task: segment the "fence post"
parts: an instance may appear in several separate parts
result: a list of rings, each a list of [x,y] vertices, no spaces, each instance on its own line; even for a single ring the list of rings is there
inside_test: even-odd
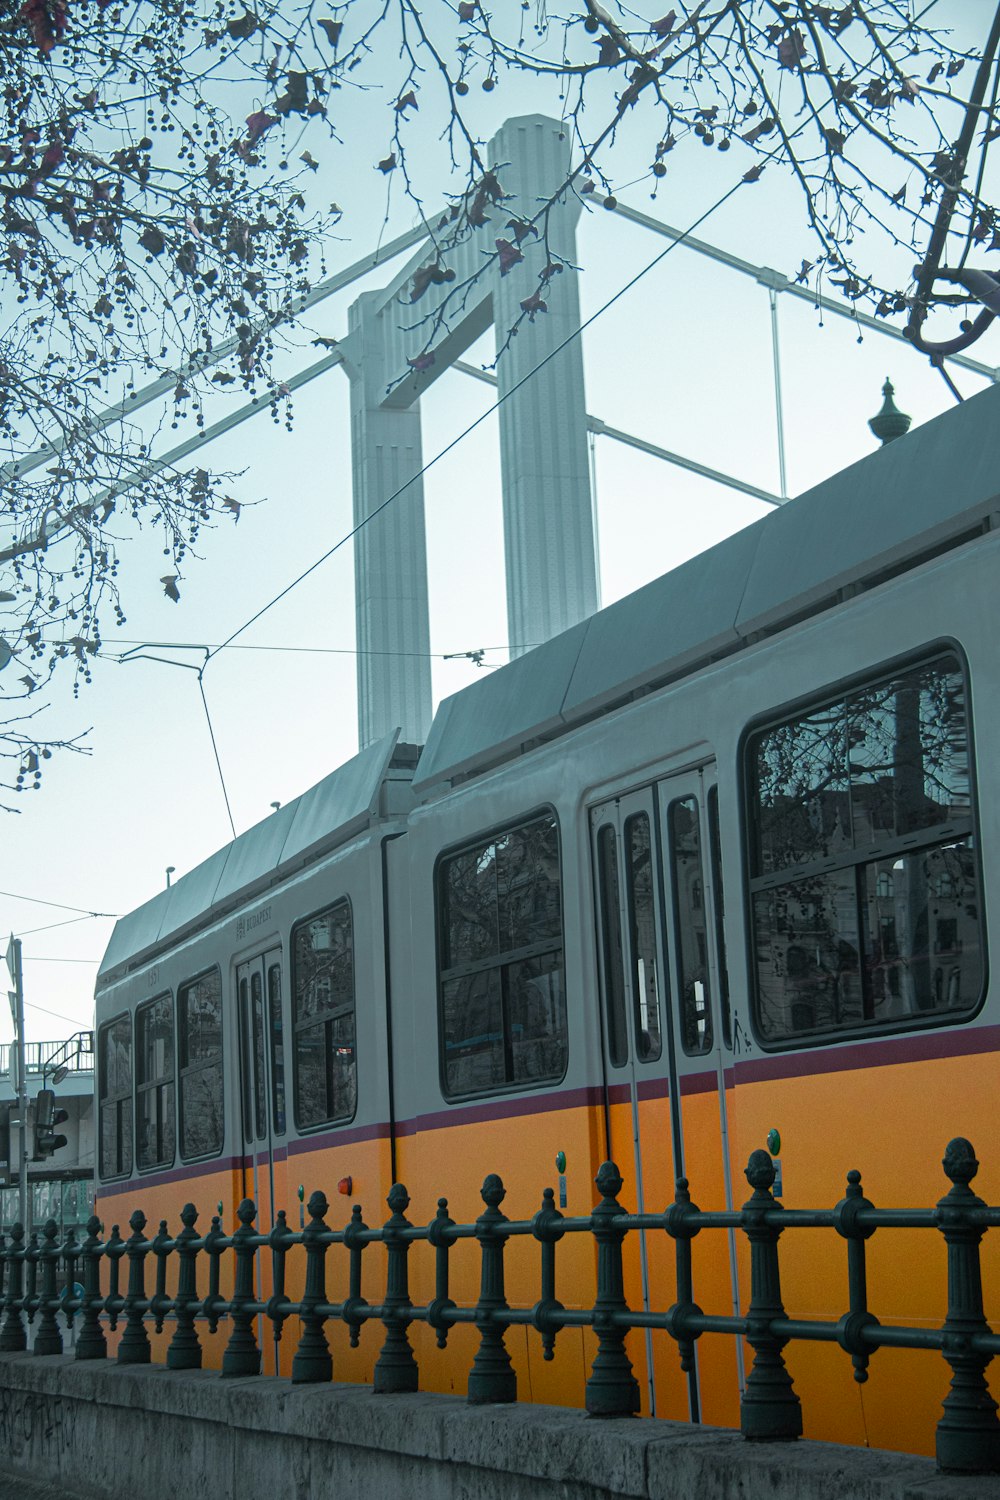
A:
[[[342,1319],[348,1327],[350,1348],[358,1348],[360,1341],[360,1330],[365,1320],[364,1311],[368,1306],[367,1300],[362,1296],[362,1258],[366,1242],[361,1237],[369,1230],[362,1218],[360,1205],[352,1205],[351,1219],[344,1232],[343,1242],[349,1251],[349,1286],[348,1297],[343,1304],[341,1313]]]
[[[948,1307],[944,1327],[943,1355],[952,1368],[951,1384],[935,1436],[938,1467],[949,1473],[992,1473],[1000,1471],[1000,1424],[997,1417],[997,1404],[989,1393],[984,1373],[992,1357],[973,1350],[974,1337],[991,1332],[984,1314],[979,1246],[985,1230],[972,1221],[971,1211],[986,1206],[969,1185],[980,1168],[970,1141],[958,1137],[948,1143],[942,1165],[953,1186],[937,1205],[938,1223],[947,1245],[948,1275]]]
[[[57,1244],[58,1226],[55,1220],[51,1218],[46,1221],[43,1230],[43,1242],[39,1250],[39,1260],[41,1271],[41,1293],[40,1298],[41,1320],[35,1337],[33,1353],[40,1356],[55,1355],[63,1353],[63,1343],[57,1320],[57,1263],[61,1252]]]
[[[251,1242],[254,1237],[253,1222],[256,1216],[256,1206],[250,1199],[244,1199],[236,1210],[241,1225],[231,1239],[236,1263],[230,1309],[233,1323],[232,1332],[223,1356],[221,1376],[227,1378],[260,1375],[261,1356],[253,1330],[254,1314],[246,1310],[246,1304],[252,1302],[254,1290],[253,1279],[255,1248]]]
[[[476,1236],[481,1248],[481,1278],[480,1295],[475,1312],[475,1322],[480,1331],[480,1343],[468,1380],[467,1400],[471,1404],[517,1401],[516,1376],[504,1343],[504,1335],[509,1324],[502,1319],[508,1308],[504,1288],[503,1260],[506,1237],[495,1232],[508,1221],[498,1207],[506,1195],[500,1176],[489,1174],[480,1192],[486,1208],[476,1221]]]
[[[676,1300],[666,1314],[666,1330],[677,1342],[681,1368],[684,1373],[690,1374],[694,1368],[695,1341],[700,1334],[690,1332],[687,1320],[693,1315],[699,1315],[702,1311],[693,1298],[692,1240],[700,1231],[700,1227],[690,1224],[690,1218],[699,1212],[698,1207],[691,1201],[688,1179],[679,1176],[676,1180],[674,1202],[664,1215],[664,1227],[675,1242],[675,1262]]]
[[[287,1225],[286,1210],[278,1210],[275,1223],[268,1236],[272,1257],[272,1275],[273,1293],[267,1304],[266,1313],[271,1322],[275,1342],[281,1342],[284,1319],[289,1315],[284,1311],[285,1293],[285,1275],[287,1250],[294,1237]]]
[[[12,1226],[10,1234],[10,1248],[6,1253],[8,1270],[4,1325],[0,1333],[0,1352],[23,1352],[27,1347],[27,1335],[22,1314],[22,1301],[24,1294],[24,1275],[25,1255],[23,1226],[18,1222]]]
[[[186,1203],[181,1212],[182,1228],[174,1241],[178,1257],[178,1273],[176,1297],[174,1303],[176,1327],[166,1354],[167,1369],[200,1369],[202,1364],[202,1352],[195,1328],[195,1311],[191,1304],[196,1303],[196,1264],[197,1248],[191,1243],[199,1239],[195,1226],[198,1215],[193,1203]]]
[[[845,1196],[834,1209],[834,1222],[837,1232],[848,1241],[848,1270],[849,1312],[840,1319],[838,1325],[839,1346],[851,1355],[855,1381],[860,1384],[867,1382],[870,1356],[868,1346],[863,1340],[864,1330],[879,1327],[879,1320],[868,1310],[865,1242],[875,1231],[873,1226],[859,1227],[856,1219],[860,1211],[874,1207],[862,1193],[861,1175],[856,1169],[847,1173],[848,1184]]]
[[[411,1201],[404,1185],[396,1183],[392,1186],[387,1201],[392,1214],[383,1228],[383,1242],[386,1246],[388,1258],[386,1292],[383,1304],[383,1320],[387,1330],[385,1340],[374,1370],[373,1389],[375,1393],[407,1393],[417,1391],[419,1382],[418,1369],[407,1334],[411,1304],[409,1295],[407,1258],[410,1250],[410,1241],[403,1232],[412,1228],[403,1214]]]
[[[151,1353],[149,1340],[145,1325],[144,1259],[150,1248],[150,1243],[142,1234],[148,1220],[141,1210],[135,1210],[130,1217],[129,1226],[133,1232],[124,1248],[129,1260],[129,1276],[124,1308],[127,1319],[118,1352],[118,1364],[145,1364],[150,1362]]]
[[[627,1330],[614,1321],[616,1315],[627,1314],[629,1310],[624,1294],[622,1246],[627,1231],[615,1222],[624,1212],[617,1200],[624,1182],[615,1163],[607,1160],[599,1169],[595,1183],[602,1196],[591,1217],[591,1229],[598,1246],[597,1293],[593,1311],[593,1327],[599,1338],[599,1348],[586,1384],[585,1403],[588,1414],[607,1417],[631,1416],[640,1410],[639,1388],[624,1346]]]
[[[172,1308],[171,1300],[166,1296],[167,1258],[173,1246],[167,1231],[167,1220],[160,1220],[158,1232],[151,1242],[151,1250],[155,1259],[155,1290],[150,1305],[150,1309],[154,1316],[154,1329],[157,1334],[161,1333],[166,1315]]]
[[[449,1257],[450,1247],[453,1242],[448,1232],[455,1225],[448,1214],[448,1200],[442,1197],[438,1201],[436,1214],[428,1229],[428,1241],[435,1249],[435,1295],[427,1310],[427,1323],[435,1330],[437,1348],[446,1348],[450,1325],[445,1314],[456,1306],[449,1296]]]
[[[40,1251],[37,1230],[32,1230],[25,1251],[26,1278],[24,1302],[24,1308],[29,1326],[33,1325],[38,1305],[37,1287],[38,1283],[38,1264]]]
[[[225,1236],[221,1228],[220,1215],[212,1215],[210,1230],[204,1237],[203,1248],[208,1257],[209,1269],[209,1281],[208,1292],[200,1311],[206,1320],[209,1334],[214,1335],[217,1330],[223,1304],[220,1295],[220,1264]]]
[[[555,1297],[555,1245],[565,1232],[562,1223],[563,1216],[555,1206],[553,1188],[544,1188],[542,1206],[532,1220],[533,1235],[541,1244],[541,1296],[533,1310],[533,1323],[541,1335],[544,1360],[551,1361],[554,1357],[554,1347],[559,1325],[553,1321],[553,1314],[563,1311],[563,1305]]]
[[[759,1149],[751,1154],[745,1174],[754,1192],[742,1209],[742,1226],[751,1246],[751,1298],[746,1321],[746,1336],[754,1351],[754,1361],[741,1402],[741,1432],[749,1440],[792,1440],[802,1435],[801,1404],[784,1363],[781,1351],[786,1341],[771,1333],[772,1320],[786,1316],[781,1299],[778,1248],[781,1227],[768,1224],[764,1216],[773,1211],[781,1211],[770,1192],[776,1176],[770,1153]]]
[[[61,1309],[65,1317],[67,1329],[72,1329],[76,1311],[69,1305],[75,1300],[74,1287],[77,1281],[76,1270],[76,1262],[81,1252],[81,1247],[75,1236],[74,1228],[70,1226],[66,1233],[66,1239],[58,1251],[63,1263],[63,1273],[65,1281],[64,1289],[60,1299]],[[79,1308],[82,1312],[82,1298]]]
[[[328,1201],[322,1192],[314,1191],[306,1207],[311,1219],[302,1232],[302,1242],[306,1252],[306,1273],[304,1293],[300,1307],[300,1318],[303,1326],[300,1341],[292,1362],[292,1383],[312,1383],[332,1380],[332,1361],[323,1327],[324,1318],[314,1310],[326,1301],[325,1278],[326,1226],[323,1221],[329,1209]]]
[[[122,1300],[119,1295],[120,1269],[120,1261],[125,1252],[125,1243],[120,1236],[118,1224],[113,1224],[109,1239],[104,1248],[104,1252],[109,1264],[109,1291],[105,1303],[109,1326],[113,1332],[117,1329]]]
[[[102,1246],[97,1236],[102,1226],[97,1216],[92,1216],[87,1222],[87,1237],[82,1244],[82,1273],[84,1290],[82,1312],[81,1331],[76,1343],[75,1356],[76,1360],[103,1359],[107,1358],[107,1342],[102,1328],[99,1304],[101,1295],[100,1286],[100,1263]]]

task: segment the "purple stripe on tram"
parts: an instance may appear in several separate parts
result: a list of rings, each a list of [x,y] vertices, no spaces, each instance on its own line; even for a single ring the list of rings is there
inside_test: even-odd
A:
[[[456,1106],[447,1110],[433,1112],[410,1120],[397,1122],[397,1136],[412,1136],[426,1130],[546,1113],[558,1110],[599,1105],[603,1102],[604,1092],[601,1088],[585,1087],[546,1094],[500,1099],[481,1105]]]
[[[714,1069],[710,1071],[681,1075],[679,1081],[679,1089],[682,1096],[694,1095],[709,1092],[718,1092],[718,1073]]]
[[[350,1145],[372,1140],[390,1138],[390,1127],[387,1121],[331,1130],[309,1135],[289,1142],[287,1155],[291,1156],[339,1145]]]
[[[752,1060],[736,1060],[735,1067],[737,1084],[830,1073],[991,1053],[1000,1049],[1000,1025],[987,1025],[979,1027],[927,1032],[780,1055],[765,1055]]]
[[[181,1165],[173,1169],[160,1172],[154,1172],[121,1181],[97,1184],[96,1197],[103,1198],[142,1190],[148,1185],[162,1186],[173,1182],[190,1180],[221,1172],[241,1169],[245,1160],[242,1156],[218,1157],[205,1161]]]
[[[639,1100],[646,1100],[669,1098],[669,1079],[666,1075],[661,1077],[645,1078],[639,1081],[637,1089]],[[626,1097],[629,1092],[626,1087]]]

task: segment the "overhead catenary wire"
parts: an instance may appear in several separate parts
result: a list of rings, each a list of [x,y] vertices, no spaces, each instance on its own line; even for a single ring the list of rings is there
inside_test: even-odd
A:
[[[671,242],[622,286],[593,313],[569,333],[565,338],[440,450],[418,470],[271,599],[257,610],[210,653],[208,660],[212,659],[279,602],[386,510],[418,480],[422,478],[512,396],[526,384],[639,282],[683,243],[687,235],[692,233],[746,184],[741,177],[690,225],[687,231]]]
[[[20,938],[37,933],[51,930],[87,920],[94,920],[97,914],[89,913],[84,915],[45,925],[32,929],[23,930],[14,935]]]
[[[535,366],[516,382],[425,464],[300,574],[242,624],[210,654],[209,661],[259,619],[381,514],[415,483],[424,476],[509,399],[676,249],[688,243],[701,249],[704,242],[694,239],[695,231],[744,186],[759,179],[762,170],[785,149],[785,144],[800,134],[811,120],[807,117],[768,153],[752,178],[741,176],[683,231],[651,221],[652,225],[670,237],[670,243],[569,334]],[[919,14],[918,19],[934,8],[938,0],[929,0]],[[764,285],[775,275],[766,268],[755,267],[755,271],[764,273]],[[751,270],[749,263],[727,257],[742,270]],[[996,379],[996,371],[982,366],[982,373]],[[639,221],[643,216],[635,212],[625,215]],[[760,497],[774,502],[774,497],[761,492]],[[726,252],[719,252],[715,258],[726,259]],[[856,310],[848,310],[847,316],[856,316]],[[873,318],[873,326],[881,327]]]
[[[43,899],[5,891],[0,891],[0,897],[48,906],[58,909],[80,913],[86,916],[95,917],[111,917],[115,918],[120,914],[95,911],[91,909]]]

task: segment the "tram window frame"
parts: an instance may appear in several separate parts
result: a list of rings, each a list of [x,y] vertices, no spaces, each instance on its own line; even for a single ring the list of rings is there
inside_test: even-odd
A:
[[[134,1064],[135,1098],[134,1153],[137,1171],[142,1174],[164,1170],[174,1164],[177,1149],[176,1046],[177,1038],[176,1009],[172,992],[168,990],[137,1006],[134,1019]],[[165,1001],[169,1004],[170,1038],[167,1058],[170,1072],[144,1077],[143,1026],[146,1014]],[[153,1094],[156,1100],[157,1136],[162,1139],[163,1125],[167,1112],[163,1104],[164,1090],[169,1092],[169,1116],[172,1127],[171,1148],[169,1155],[157,1153],[154,1159],[143,1164],[139,1144],[141,1122],[140,1095]]]
[[[673,948],[676,974],[679,981],[678,1003],[681,1045],[685,1054],[693,1058],[709,1056],[715,1047],[714,1002],[711,968],[708,959],[708,944],[713,939],[706,920],[703,941],[692,950],[690,937],[700,935],[694,923],[684,918],[693,911],[705,912],[704,882],[705,854],[703,823],[707,823],[701,798],[691,791],[672,798],[667,809],[668,848],[667,853],[672,890]],[[678,847],[677,814],[680,808],[693,809],[693,829],[696,842],[692,857],[696,859],[696,872],[691,885],[691,901],[682,901],[679,859],[682,852]],[[702,985],[702,1005],[697,1004],[695,985]],[[700,1029],[700,1041],[694,1040]],[[700,968],[701,978],[694,977]]]
[[[287,1109],[286,1068],[284,1036],[283,987],[282,981],[283,967],[281,958],[265,965],[266,1019],[270,1065],[271,1093],[270,1105],[272,1134],[276,1136],[285,1136],[287,1129]],[[271,979],[276,973],[277,977],[276,993]]]
[[[209,1160],[220,1155],[224,1148],[226,1132],[225,1085],[225,1010],[221,969],[215,965],[185,980],[177,986],[178,1090],[178,1142],[181,1161]],[[186,1150],[187,1105],[186,1096],[193,1080],[216,1066],[220,1071],[220,1096],[223,1100],[220,1122],[219,1142],[217,1147],[190,1152]],[[189,1038],[185,1008],[189,993],[198,985],[215,976],[218,986],[219,1038],[217,1051],[194,1062],[187,1061]]]
[[[637,1062],[650,1065],[660,1061],[663,1049],[664,1007],[661,1001],[661,989],[666,1000],[666,1015],[670,1015],[670,990],[667,975],[657,972],[660,955],[659,933],[657,844],[653,819],[647,809],[641,808],[626,817],[622,827],[622,848],[625,870],[626,909],[629,939],[629,958],[633,1003],[633,1029]],[[636,830],[644,828],[649,863],[647,923],[651,920],[652,952],[651,982],[653,1005],[648,1004],[646,968],[639,951],[641,942],[636,877]],[[643,1025],[644,1011],[647,1022],[655,1017],[655,1026]]]
[[[561,1084],[569,1068],[569,1011],[566,989],[562,840],[559,820],[554,807],[547,805],[491,828],[440,852],[435,863],[434,878],[438,1020],[439,1078],[442,1097],[450,1102],[528,1092]],[[495,950],[462,963],[445,965],[445,955],[450,956],[450,934],[446,931],[447,871],[459,860],[478,853],[480,860],[490,847],[545,820],[550,821],[554,832],[558,879],[558,936],[506,949],[500,946],[499,917],[499,891],[497,897],[497,937]],[[449,1087],[445,995],[446,984],[483,976],[492,991],[494,975],[500,1018],[504,1080],[488,1082],[481,1087],[457,1089]],[[561,1068],[529,1079],[509,1076],[515,1067],[513,1035],[516,1025],[510,1014],[510,970],[527,963],[547,961],[556,958],[556,966],[535,978],[559,974],[562,986],[557,1004],[561,1012],[561,1025],[553,1034],[561,1055]]]
[[[965,1024],[975,1019],[986,1000],[989,973],[978,802],[974,722],[968,661],[958,641],[946,638],[827,687],[748,724],[741,741],[741,757],[746,927],[751,1025],[761,1049],[775,1052]],[[967,811],[894,834],[871,835],[869,839],[859,836],[851,794],[855,783],[864,788],[872,769],[850,757],[858,739],[851,732],[853,707],[861,697],[936,668],[957,675],[961,684],[964,735],[960,747],[966,774]],[[880,877],[888,860],[896,870],[908,856],[928,856],[959,847],[968,853],[974,888],[971,908],[980,962],[978,996],[961,1007],[928,1007],[880,1018],[872,1014],[878,999],[873,976],[879,967],[869,905],[881,892]],[[762,1021],[758,927],[754,897],[813,878],[846,875],[854,881],[857,912],[856,928],[858,988],[864,1015],[848,1024],[769,1031]],[[847,734],[844,763],[850,846],[838,856],[827,851],[811,862],[791,862],[761,874],[760,796],[755,751],[766,735],[836,709],[842,703]],[[933,946],[929,940],[930,907],[928,902],[928,958],[933,968]]]
[[[126,1178],[132,1176],[135,1160],[135,1122],[133,1098],[133,1082],[135,1074],[135,1056],[133,1019],[131,1011],[123,1011],[102,1024],[98,1031],[98,1086],[97,1155],[100,1181],[105,1182]],[[127,1085],[114,1094],[106,1094],[107,1072],[105,1060],[105,1036],[123,1021],[128,1025],[128,1049],[129,1079]],[[115,1134],[116,1156],[124,1164],[113,1172],[104,1172],[103,1135],[104,1110],[117,1105],[115,1110],[116,1124]],[[128,1158],[126,1165],[123,1149],[125,1138],[122,1128],[123,1111],[127,1107],[130,1125]]]
[[[597,829],[596,888],[600,942],[600,975],[605,1017],[609,1064],[617,1069],[628,1065],[630,1052],[626,994],[625,957],[622,927],[621,888],[618,866],[618,832],[614,823],[605,820]]]
[[[294,1120],[297,1130],[302,1133],[348,1124],[356,1118],[359,1096],[357,1051],[357,985],[355,927],[353,904],[348,894],[344,895],[296,921],[292,928],[289,941],[291,986],[292,1082]],[[298,935],[303,930],[344,907],[348,917],[350,973],[350,1002],[300,1019]],[[324,1031],[327,1103],[331,1094],[330,1058],[336,1041],[337,1052],[346,1045],[344,1037],[334,1038],[334,1029],[348,1017],[350,1022],[351,1075],[353,1079],[353,1102],[349,1111],[307,1120],[303,1119],[300,1056],[300,1038],[308,1031],[322,1027]]]

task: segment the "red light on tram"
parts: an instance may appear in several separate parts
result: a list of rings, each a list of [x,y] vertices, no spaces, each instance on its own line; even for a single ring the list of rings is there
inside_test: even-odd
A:
[[[351,1196],[353,1189],[353,1181],[351,1176],[347,1176],[340,1179],[337,1186],[338,1193],[345,1196]]]

